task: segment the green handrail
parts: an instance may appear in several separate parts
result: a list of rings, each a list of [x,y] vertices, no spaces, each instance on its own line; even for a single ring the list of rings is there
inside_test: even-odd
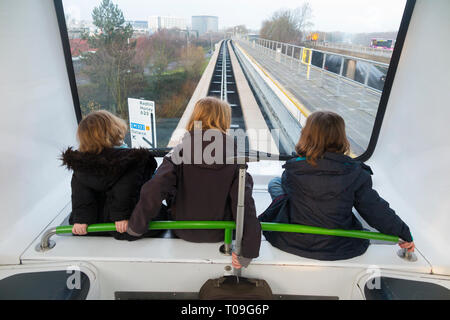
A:
[[[287,224],[275,223],[261,222],[262,230],[267,231],[288,232],[310,234],[314,234],[335,236],[356,238],[396,242],[400,241],[398,236],[387,235],[382,233],[366,231],[356,230],[329,229],[318,227],[309,226],[293,224]]]
[[[386,241],[398,243],[400,237],[375,232],[355,230],[329,229],[295,224],[288,224],[261,222],[261,227],[263,231],[287,232],[336,236],[345,237],[367,239]],[[153,221],[149,223],[148,230],[155,230],[180,229],[225,229],[225,234],[224,243],[231,244],[232,240],[232,232],[236,226],[234,221]],[[98,232],[105,232],[116,231],[115,223],[104,223],[102,224],[93,224],[88,226],[87,233]],[[56,227],[56,234],[72,233],[72,225]]]

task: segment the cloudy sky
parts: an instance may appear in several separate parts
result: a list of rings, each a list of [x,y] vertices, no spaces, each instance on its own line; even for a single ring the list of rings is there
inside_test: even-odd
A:
[[[274,11],[283,8],[295,9],[303,4],[304,0],[228,0],[224,1],[188,0],[161,0],[157,1],[139,0],[112,0],[123,10],[126,20],[147,20],[150,15],[167,15],[185,17],[189,22],[192,15],[214,15],[219,17],[219,28],[243,24],[252,29],[259,29],[263,20],[269,18]],[[313,13],[314,30],[326,31],[361,32],[377,32],[398,30],[406,0],[309,0]],[[90,20],[92,9],[99,4],[101,0],[63,0],[65,11],[77,19]]]

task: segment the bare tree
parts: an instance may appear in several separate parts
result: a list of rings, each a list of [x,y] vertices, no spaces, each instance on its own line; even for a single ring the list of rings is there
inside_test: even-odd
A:
[[[236,25],[236,26],[228,28],[224,31],[227,33],[248,34],[249,32],[249,31],[245,25]]]
[[[264,21],[260,33],[260,37],[268,39],[283,42],[296,44],[300,43],[306,30],[312,27],[313,23],[311,22],[312,16],[312,9],[310,4],[306,1],[302,6],[295,9],[282,9],[275,12],[270,19]]]
[[[312,8],[309,2],[305,2],[302,6],[295,9],[293,13],[295,24],[296,22],[297,28],[303,35],[308,29],[313,28],[314,24],[311,20],[313,16],[312,13]]]

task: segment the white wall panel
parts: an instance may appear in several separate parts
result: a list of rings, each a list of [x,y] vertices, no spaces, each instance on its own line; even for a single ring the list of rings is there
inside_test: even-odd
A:
[[[14,1],[0,1],[0,73],[0,92],[1,102],[0,135],[1,139],[0,162],[0,264],[11,264],[19,262],[19,256],[39,233],[70,201],[70,173],[62,168],[58,158],[61,151],[67,146],[75,143],[76,120],[53,1],[49,0],[16,0]]]
[[[450,251],[447,246],[450,240],[450,70],[450,0],[418,0],[413,15],[395,79],[378,143],[374,154],[368,163],[374,170],[374,184],[381,194],[410,226],[418,248],[430,260],[434,273],[450,274]]]

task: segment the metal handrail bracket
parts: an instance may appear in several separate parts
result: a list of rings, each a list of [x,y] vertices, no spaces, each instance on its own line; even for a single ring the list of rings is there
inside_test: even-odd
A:
[[[53,235],[57,234],[57,228],[51,228],[44,233],[39,244],[37,245],[36,250],[40,252],[44,252],[49,250],[53,248],[56,244],[55,241],[54,241],[50,239]]]

